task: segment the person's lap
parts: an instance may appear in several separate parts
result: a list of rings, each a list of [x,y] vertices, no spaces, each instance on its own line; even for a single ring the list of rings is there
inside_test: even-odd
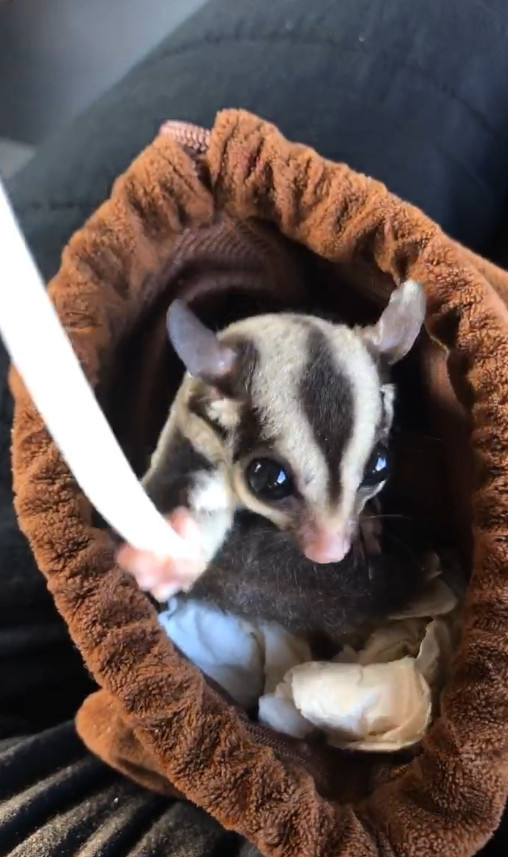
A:
[[[492,256],[504,217],[508,176],[503,139],[508,137],[508,55],[504,48],[508,16],[501,0],[480,3],[469,0],[323,0],[214,0],[91,108],[40,150],[34,161],[11,181],[10,190],[20,221],[44,275],[49,278],[58,268],[61,249],[72,233],[108,194],[113,180],[153,137],[164,118],[185,119],[210,126],[218,108],[243,106],[275,122],[288,137],[311,144],[324,155],[347,163],[386,182],[391,190],[419,205],[461,242]],[[86,753],[68,721],[88,688],[88,680],[57,616],[13,517],[8,463],[10,402],[5,383],[7,359],[0,353],[0,577],[0,738],[32,734],[0,747],[0,851],[41,855],[58,853],[114,854],[227,853],[236,843],[200,812],[181,803],[172,805],[124,781]]]

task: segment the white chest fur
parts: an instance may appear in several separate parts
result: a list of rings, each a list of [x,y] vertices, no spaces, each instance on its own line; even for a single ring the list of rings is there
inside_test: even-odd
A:
[[[204,560],[207,565],[213,558],[224,541],[226,535],[233,523],[234,509],[234,502],[227,478],[220,470],[214,470],[210,472],[202,471],[196,475],[189,499],[189,507],[200,528]]]

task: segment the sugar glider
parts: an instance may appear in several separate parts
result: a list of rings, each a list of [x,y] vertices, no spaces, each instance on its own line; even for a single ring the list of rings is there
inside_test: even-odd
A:
[[[395,289],[377,324],[354,328],[309,315],[294,313],[267,314],[235,322],[217,334],[206,327],[184,303],[176,299],[169,308],[167,326],[170,341],[187,370],[164,425],[142,484],[155,504],[185,538],[197,540],[202,550],[199,562],[185,564],[170,557],[154,557],[124,545],[119,552],[119,562],[135,576],[140,586],[161,601],[190,586],[198,598],[209,598],[225,608],[280,621],[295,629],[304,620],[334,626],[333,593],[342,590],[341,607],[343,622],[347,624],[349,602],[337,580],[337,569],[347,570],[353,592],[350,609],[369,609],[368,585],[372,600],[385,598],[387,577],[394,574],[377,555],[376,533],[367,510],[386,483],[390,469],[389,438],[394,412],[395,389],[390,377],[390,367],[410,351],[419,333],[425,317],[425,297],[420,285],[410,279]],[[399,568],[400,598],[409,597],[409,576]],[[366,553],[374,554],[373,565],[358,564],[355,558]],[[376,592],[376,566],[380,576]]]

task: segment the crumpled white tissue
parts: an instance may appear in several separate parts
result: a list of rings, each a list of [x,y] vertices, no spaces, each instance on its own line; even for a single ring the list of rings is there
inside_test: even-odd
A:
[[[429,726],[433,711],[433,687],[451,657],[452,641],[444,620],[434,620],[427,624],[415,619],[402,622],[394,622],[372,635],[363,649],[356,652],[351,648],[346,648],[331,662],[313,662],[303,663],[291,669],[272,694],[263,695],[259,703],[259,719],[276,730],[289,732],[283,726],[294,722],[291,733],[297,737],[305,737],[314,726],[326,735],[329,744],[342,748],[380,752],[399,750],[419,742]]]
[[[318,730],[325,735],[329,744],[342,748],[366,751],[396,751],[419,742],[429,726],[453,656],[457,621],[457,598],[436,572],[430,579],[424,597],[374,632],[356,648],[347,645],[329,662],[312,661],[310,648],[306,640],[285,630],[275,622],[255,625],[202,602],[174,597],[158,618],[168,635],[183,653],[246,709],[258,704],[258,720],[277,731],[301,739]]]

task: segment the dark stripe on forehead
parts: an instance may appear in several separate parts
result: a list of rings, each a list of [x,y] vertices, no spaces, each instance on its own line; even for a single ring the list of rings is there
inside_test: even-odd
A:
[[[308,358],[299,387],[299,393],[303,410],[310,425],[315,439],[325,459],[329,474],[328,487],[330,501],[336,504],[340,495],[340,466],[345,447],[353,433],[353,396],[349,381],[339,370],[335,362],[330,344],[322,330],[314,327],[309,332],[307,343]]]

